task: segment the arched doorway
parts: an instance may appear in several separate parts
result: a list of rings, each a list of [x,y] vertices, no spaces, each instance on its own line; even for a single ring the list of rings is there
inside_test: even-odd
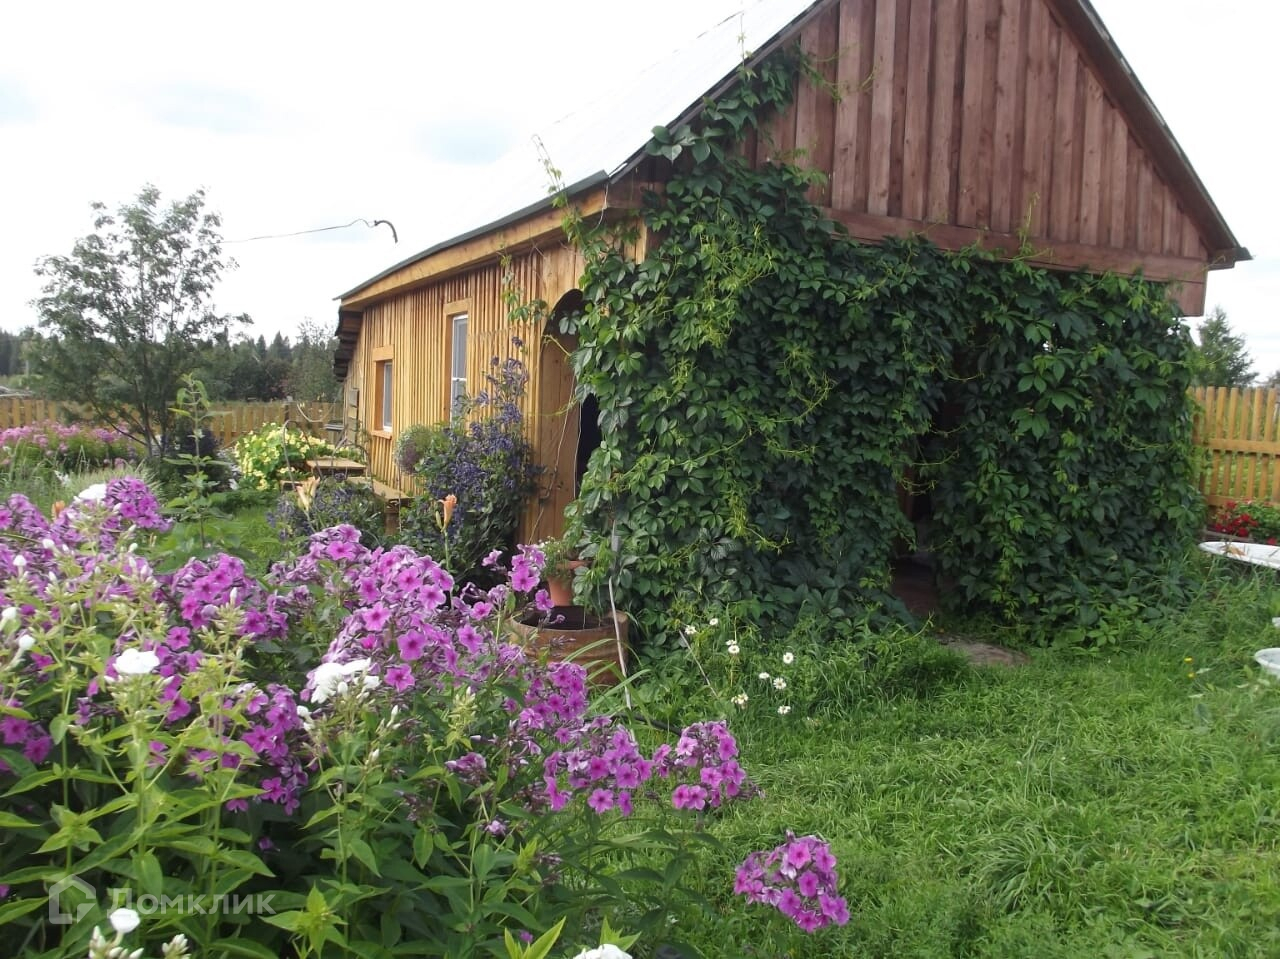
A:
[[[552,310],[542,332],[539,353],[535,447],[542,473],[532,531],[535,541],[563,533],[564,509],[576,498],[583,473],[591,452],[599,445],[601,437],[598,421],[598,406],[593,396],[580,405],[575,398],[571,357],[577,346],[577,336],[560,332],[561,319],[581,310],[583,303],[582,293],[575,289],[564,294]]]

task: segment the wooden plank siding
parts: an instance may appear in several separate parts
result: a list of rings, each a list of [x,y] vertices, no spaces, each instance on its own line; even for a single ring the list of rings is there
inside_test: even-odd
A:
[[[350,363],[347,386],[359,390],[359,417],[366,427],[371,418],[377,359],[390,351],[393,366],[392,431],[369,431],[368,444],[371,476],[409,493],[416,490],[414,478],[401,472],[393,459],[394,439],[406,426],[444,422],[450,414],[450,352],[446,349],[450,316],[463,311],[468,313],[467,390],[474,395],[484,388],[493,363],[516,357],[526,364],[530,377],[522,404],[527,434],[543,471],[539,492],[523,515],[519,532],[521,541],[540,540],[563,530],[563,511],[577,491],[571,474],[576,460],[578,432],[577,411],[571,402],[572,378],[563,346],[544,334],[546,326],[533,319],[512,323],[506,295],[508,288],[518,291],[519,301],[544,300],[550,309],[576,284],[582,270],[581,257],[558,240],[512,255],[506,265],[492,258],[467,270],[365,306],[360,336]]]
[[[1207,250],[1195,221],[1185,213],[1164,175],[1132,131],[1111,89],[1049,0],[838,0],[805,24],[798,39],[820,69],[823,79],[802,78],[793,108],[768,119],[758,143],[746,152],[757,164],[789,158],[825,174],[810,196],[844,222],[886,218],[887,228],[871,239],[898,232],[902,223],[914,224],[944,245],[966,245],[991,235],[1002,250],[1011,238],[1043,253],[1038,260],[1062,268],[1102,271],[1136,261],[1150,278],[1182,284],[1178,300],[1187,313],[1202,313]],[[933,234],[933,226],[957,227],[968,232]]]
[[[1252,500],[1265,501],[1280,505],[1280,390],[1273,388],[1244,388],[1203,387],[1192,390],[1191,396],[1200,405],[1194,424],[1194,441],[1204,452],[1199,488],[1210,506],[1221,506],[1227,503]]]

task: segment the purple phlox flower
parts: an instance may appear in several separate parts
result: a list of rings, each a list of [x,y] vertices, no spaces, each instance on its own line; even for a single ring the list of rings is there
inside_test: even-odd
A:
[[[597,788],[591,792],[587,800],[588,805],[597,813],[602,813],[614,807],[614,793],[610,790],[601,788]]]
[[[540,580],[538,570],[532,567],[526,557],[519,555],[513,560],[510,577],[511,586],[518,592],[527,592],[535,588]]]
[[[738,869],[735,876],[734,892],[747,898],[751,902],[774,906],[807,933],[829,924],[844,925],[849,921],[848,902],[837,894],[838,880],[835,870],[835,860],[827,843],[816,836],[797,837],[789,831],[787,841],[771,850],[751,853]]]
[[[475,786],[479,785],[487,779],[487,763],[483,755],[471,751],[456,760],[450,760],[445,763],[446,770],[458,776],[459,780],[468,785]]]
[[[406,665],[399,664],[389,667],[384,675],[384,680],[386,684],[398,692],[402,692],[414,686],[415,682],[411,668]]]

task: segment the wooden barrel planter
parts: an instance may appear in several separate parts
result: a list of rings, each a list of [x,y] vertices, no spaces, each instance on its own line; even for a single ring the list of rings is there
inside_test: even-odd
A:
[[[601,688],[613,687],[625,675],[619,663],[618,638],[620,634],[623,660],[627,659],[629,619],[625,613],[616,613],[616,630],[613,616],[598,616],[579,606],[556,606],[547,615],[532,610],[517,616],[510,625],[518,641],[524,648],[547,652],[551,659],[562,661],[571,661],[583,666],[592,685]]]

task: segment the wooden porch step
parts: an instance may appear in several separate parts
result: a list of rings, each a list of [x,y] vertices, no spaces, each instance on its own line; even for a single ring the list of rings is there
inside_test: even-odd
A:
[[[347,458],[332,456],[326,456],[307,460],[306,465],[313,474],[321,476],[341,476],[354,477],[364,475],[367,470],[366,464]]]
[[[399,506],[413,499],[412,494],[403,491],[368,476],[352,476],[348,478],[351,483],[369,488],[380,498],[389,505]]]
[[[412,495],[368,476],[350,476],[348,482],[368,488],[384,502],[384,529],[387,534],[395,534],[399,529],[400,510],[413,499]]]

